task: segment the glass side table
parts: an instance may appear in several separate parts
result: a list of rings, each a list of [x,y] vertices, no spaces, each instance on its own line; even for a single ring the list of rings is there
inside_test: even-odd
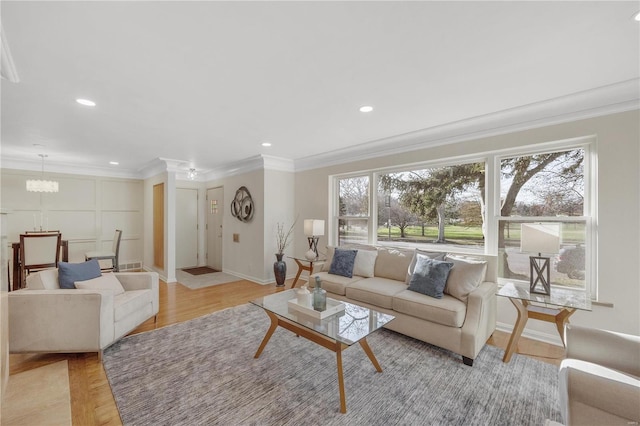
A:
[[[529,318],[555,323],[563,343],[565,345],[564,327],[569,321],[569,317],[577,310],[591,311],[591,299],[588,291],[552,287],[550,295],[530,293],[528,284],[505,283],[499,289],[496,295],[509,298],[517,310],[518,316],[512,332],[502,361],[508,363],[516,350],[519,339]]]
[[[311,260],[301,257],[295,257],[289,256],[289,258],[294,260],[298,267],[298,271],[294,280],[292,284],[291,288],[294,288],[301,275],[302,271],[309,271],[309,280],[313,272],[313,267],[314,263],[323,262],[327,260],[319,257],[318,258]],[[308,284],[311,285],[311,283]]]

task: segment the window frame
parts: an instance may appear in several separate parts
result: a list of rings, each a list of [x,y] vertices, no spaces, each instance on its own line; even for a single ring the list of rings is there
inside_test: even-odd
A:
[[[598,256],[597,221],[597,138],[595,134],[550,142],[537,143],[460,156],[456,156],[347,173],[329,175],[329,241],[329,245],[335,245],[339,239],[339,219],[366,219],[368,232],[367,244],[377,244],[377,234],[375,226],[378,220],[377,204],[379,177],[384,174],[439,167],[444,167],[483,161],[485,165],[485,222],[486,232],[483,254],[498,255],[498,224],[500,220],[537,221],[548,221],[550,217],[539,217],[519,216],[501,217],[500,212],[500,176],[502,159],[575,149],[584,149],[584,192],[583,215],[562,217],[561,222],[586,222],[585,241],[585,290],[589,291],[592,299],[597,300],[598,294],[598,279],[597,262]],[[369,177],[369,216],[339,216],[339,179],[362,177]],[[461,253],[479,254],[478,252],[461,249]]]

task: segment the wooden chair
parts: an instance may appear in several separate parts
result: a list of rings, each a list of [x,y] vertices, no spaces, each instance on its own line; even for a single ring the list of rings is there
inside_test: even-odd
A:
[[[56,268],[60,257],[61,235],[59,232],[49,232],[45,233],[26,233],[20,235],[20,272],[22,279],[22,283],[26,282],[26,277],[29,273],[50,268]]]
[[[111,269],[116,272],[119,272],[119,250],[122,233],[122,230],[116,230],[114,236],[113,244],[111,251],[92,251],[85,253],[85,260],[89,260],[93,259],[102,260],[110,259],[112,263],[112,267],[107,269]]]

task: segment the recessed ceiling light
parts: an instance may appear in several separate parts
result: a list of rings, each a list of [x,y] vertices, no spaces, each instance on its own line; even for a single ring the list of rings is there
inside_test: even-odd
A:
[[[112,165],[119,165],[119,162],[115,161],[110,161],[109,164]]]
[[[264,142],[260,144],[264,147],[270,147],[273,145],[269,142]]]
[[[90,100],[86,99],[85,99],[80,98],[76,99],[76,102],[82,105],[87,106],[93,107],[96,106],[96,103]]]
[[[365,105],[367,106],[363,106],[359,108],[360,112],[364,112],[364,113],[373,111],[373,107],[371,106]]]

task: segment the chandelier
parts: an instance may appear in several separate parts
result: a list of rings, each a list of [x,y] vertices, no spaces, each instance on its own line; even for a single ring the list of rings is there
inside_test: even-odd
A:
[[[26,190],[29,192],[38,192],[57,193],[59,190],[59,185],[57,181],[45,180],[44,177],[44,161],[47,156],[46,154],[38,154],[42,160],[42,179],[28,179],[26,182]]]
[[[197,172],[195,168],[190,168],[188,172],[187,173],[187,178],[190,180],[195,180],[197,176]]]

